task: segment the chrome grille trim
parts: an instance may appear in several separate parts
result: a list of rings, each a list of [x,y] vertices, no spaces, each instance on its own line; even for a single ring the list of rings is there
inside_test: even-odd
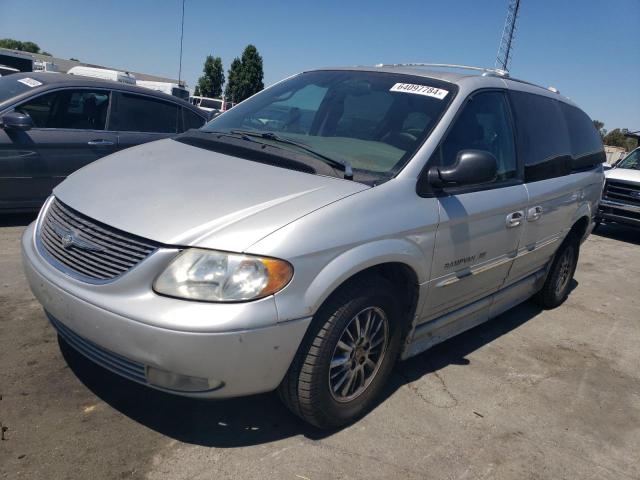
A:
[[[632,192],[640,192],[640,186],[619,181],[611,180],[606,181],[603,197],[608,199],[633,205],[637,205],[640,206],[640,197],[633,196]]]
[[[155,242],[121,231],[91,219],[69,207],[54,197],[47,204],[39,223],[36,238],[40,253],[55,267],[71,276],[90,283],[107,283],[114,280],[129,271],[154,252],[160,245]],[[72,232],[78,240],[90,243],[96,250],[84,246],[75,244],[65,246],[59,230]]]
[[[50,314],[46,312],[49,321],[57,332],[70,346],[83,355],[97,364],[111,371],[134,381],[146,384],[146,371],[144,365],[107,350],[77,334],[56,319]]]

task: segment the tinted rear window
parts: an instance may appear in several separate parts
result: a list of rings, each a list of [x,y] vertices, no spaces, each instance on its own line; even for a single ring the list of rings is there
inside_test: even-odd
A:
[[[183,122],[184,130],[195,129],[200,128],[205,122],[204,118],[203,118],[187,108],[183,108]]]
[[[599,163],[603,163],[606,159],[601,138],[592,121],[584,112],[577,108],[561,102],[561,106],[568,128],[572,154],[572,165],[573,169],[589,167]]]
[[[119,93],[115,110],[110,121],[109,130],[137,132],[176,133],[177,131],[179,109],[177,105],[161,100],[139,95],[124,93]]]
[[[521,92],[511,91],[511,96],[517,123],[517,131],[520,157],[524,160],[525,168],[525,181],[530,182],[566,175],[571,171],[571,148],[567,126],[563,116],[559,101],[538,95]]]

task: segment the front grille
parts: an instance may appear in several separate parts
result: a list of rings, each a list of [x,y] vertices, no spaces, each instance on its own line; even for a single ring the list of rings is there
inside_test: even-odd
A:
[[[39,234],[41,245],[52,260],[53,264],[63,270],[69,270],[84,280],[95,281],[108,281],[123,274],[138,264],[157,249],[159,245],[154,242],[120,231],[91,219],[67,206],[55,198],[51,203],[40,226]]]
[[[640,185],[631,184],[618,181],[608,180],[606,183],[603,196],[607,199],[632,205],[636,205],[640,206]]]
[[[46,312],[50,322],[57,332],[71,347],[99,365],[118,374],[135,381],[143,383],[147,383],[146,378],[145,366],[141,364],[109,351],[86,339],[77,334]]]

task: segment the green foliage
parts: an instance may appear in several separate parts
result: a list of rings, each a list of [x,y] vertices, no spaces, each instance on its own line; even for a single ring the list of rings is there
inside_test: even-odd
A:
[[[627,129],[622,129],[616,128],[605,135],[603,141],[605,145],[611,146],[615,146],[624,148],[628,151],[632,150],[638,146],[638,141],[633,138],[626,137]]]
[[[263,60],[254,45],[248,45],[243,52],[241,59],[235,58],[228,73],[228,82],[225,97],[235,103],[240,102],[260,91],[264,89],[263,76]]]
[[[0,39],[0,47],[10,49],[27,52],[30,53],[34,53],[51,56],[51,54],[47,52],[41,51],[40,47],[36,43],[29,41],[22,42],[18,40],[6,38],[4,39]]]
[[[194,89],[194,94],[192,95],[197,96],[201,96],[201,94],[200,89],[198,85],[196,85]]]
[[[208,55],[205,61],[203,71],[204,75],[199,78],[197,87],[200,93],[200,95],[208,97],[220,97],[222,94],[222,90],[225,80],[223,69],[222,61],[220,57],[213,57],[212,55]]]
[[[225,91],[225,99],[232,102],[237,103],[238,101],[238,88],[241,80],[242,70],[242,63],[240,59],[236,57],[232,62],[230,68],[228,72],[228,78],[227,85]]]

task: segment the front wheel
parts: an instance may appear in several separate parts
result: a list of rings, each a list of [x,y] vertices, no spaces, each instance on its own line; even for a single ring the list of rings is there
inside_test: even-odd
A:
[[[321,428],[337,427],[355,420],[368,410],[385,384],[398,355],[402,333],[402,324],[392,285],[382,277],[370,276],[352,282],[335,293],[317,313],[308,333],[279,389],[279,396],[293,412],[310,423]]]
[[[543,287],[537,295],[538,302],[545,308],[549,309],[557,307],[565,301],[568,296],[571,286],[571,282],[573,278],[577,265],[579,253],[579,241],[574,235],[570,235],[563,243],[558,250],[552,263],[550,269]]]

